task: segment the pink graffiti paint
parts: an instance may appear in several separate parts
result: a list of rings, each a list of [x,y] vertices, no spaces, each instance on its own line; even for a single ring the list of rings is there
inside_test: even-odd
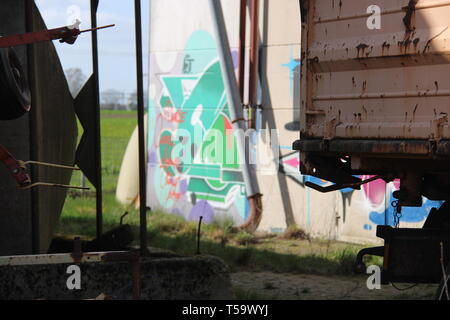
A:
[[[160,115],[161,116],[166,120],[171,123],[183,123],[185,120],[185,116],[186,112],[184,112],[173,107],[165,107]]]
[[[178,185],[179,177],[172,176],[168,175],[166,175],[166,184],[171,186],[176,187]]]
[[[363,191],[366,198],[369,202],[372,207],[377,207],[383,204],[384,204],[386,191],[386,183],[383,179],[379,179],[372,182],[363,185],[362,187],[362,191]],[[366,176],[362,176],[361,179],[364,180],[374,177],[369,175],[368,175]]]
[[[226,137],[226,141],[227,149],[229,150],[233,148],[233,130],[232,125],[226,117],[223,117],[224,121],[224,126]]]
[[[394,190],[399,190],[400,188],[400,179],[397,179],[392,182],[393,184]]]
[[[293,157],[295,158],[292,158],[288,160],[284,161],[284,164],[286,164],[295,168],[299,168],[300,161],[299,160],[297,157]]]
[[[168,195],[168,199],[178,200],[181,199],[182,195],[182,194],[175,191],[176,190],[173,190],[169,191]]]
[[[172,137],[168,136],[162,136],[160,140],[160,145],[164,145],[164,144],[172,147],[176,145],[172,142]]]
[[[167,176],[168,175],[173,176],[173,173],[168,169],[172,168],[176,169],[179,165],[179,161],[164,157],[161,161],[162,163],[161,162],[160,168],[164,169],[164,170]]]

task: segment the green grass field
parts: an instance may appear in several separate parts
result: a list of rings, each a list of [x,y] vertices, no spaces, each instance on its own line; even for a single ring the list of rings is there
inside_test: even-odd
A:
[[[360,246],[328,241],[310,240],[299,230],[292,230],[284,237],[269,235],[254,236],[235,229],[229,221],[225,220],[202,226],[201,253],[219,256],[223,259],[234,269],[268,270],[266,271],[323,274],[350,274],[353,261]],[[122,160],[129,139],[136,125],[136,114],[132,112],[116,111],[103,111],[101,127],[102,139],[103,210],[104,232],[119,224],[120,218],[125,211],[130,212],[123,222],[130,224],[135,231],[135,238],[138,238],[139,212],[133,207],[127,208],[115,201],[115,190]],[[181,254],[192,255],[197,253],[197,223],[187,222],[180,217],[157,212],[148,212],[149,246],[170,250]],[[87,192],[70,191],[60,221],[58,234],[71,236],[78,235],[85,239],[92,239],[95,235],[95,221],[96,205],[93,187],[91,191]],[[73,173],[72,184],[80,185],[80,173]],[[380,263],[377,259],[371,263]]]
[[[134,112],[121,111],[108,111],[101,111],[101,131],[102,165],[103,203],[103,214],[105,225],[105,230],[117,223],[120,217],[126,209],[115,200],[115,193],[117,181],[119,175],[121,163],[130,137],[137,124],[136,115]],[[71,191],[66,201],[60,221],[58,232],[63,234],[74,233],[89,237],[95,236],[95,221],[96,203],[94,194],[95,188],[87,181],[86,185],[92,189],[86,192]],[[73,173],[71,185],[81,185],[81,175],[78,171]],[[79,125],[79,139],[82,134],[82,129]],[[94,219],[92,223],[90,219]]]

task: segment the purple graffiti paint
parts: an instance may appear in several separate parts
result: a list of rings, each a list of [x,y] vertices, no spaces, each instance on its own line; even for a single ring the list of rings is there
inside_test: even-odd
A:
[[[186,193],[188,188],[188,184],[186,179],[182,180],[181,179],[179,186],[179,191],[181,194],[185,194]]]
[[[188,220],[193,221],[198,221],[201,215],[202,217],[203,215],[203,222],[208,223],[210,223],[214,221],[214,211],[212,207],[207,201],[203,200],[201,200],[196,203],[196,204],[191,210],[188,217]]]
[[[148,163],[151,164],[157,164],[157,157],[155,152],[150,152],[148,156]]]
[[[170,210],[171,214],[182,216],[183,216],[182,212],[177,208],[174,208]]]
[[[238,51],[236,50],[234,50],[231,52],[232,56],[233,64],[236,70],[238,68],[239,58]]]

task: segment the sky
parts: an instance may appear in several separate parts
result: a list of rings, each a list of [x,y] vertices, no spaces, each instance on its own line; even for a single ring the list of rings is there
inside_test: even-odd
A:
[[[134,0],[100,0],[97,18],[97,26],[115,24],[115,27],[98,31],[99,51],[99,65],[100,91],[114,89],[129,94],[136,90],[135,34],[134,13]],[[90,0],[35,0],[39,8],[48,28],[54,28],[72,24],[75,19],[81,20],[80,30],[90,29]],[[55,40],[54,43],[59,55],[64,70],[71,68],[80,68],[87,77],[92,73],[91,42],[90,32],[80,35],[75,45],[62,44]],[[149,40],[149,17],[150,13],[149,4],[150,0],[141,0],[142,12],[144,75],[144,84],[147,85]]]

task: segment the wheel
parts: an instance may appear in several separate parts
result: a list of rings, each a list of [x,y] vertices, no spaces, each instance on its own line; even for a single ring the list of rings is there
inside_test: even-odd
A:
[[[30,110],[31,104],[31,97],[29,85],[26,79],[26,74],[21,64],[16,52],[13,48],[0,48],[0,120],[12,120],[20,117]]]
[[[445,285],[446,283],[447,287],[449,295],[450,295],[450,264],[449,264],[446,269],[446,279],[442,279],[436,292],[436,296],[435,299],[438,300],[448,300],[447,295],[447,293],[445,289]]]

